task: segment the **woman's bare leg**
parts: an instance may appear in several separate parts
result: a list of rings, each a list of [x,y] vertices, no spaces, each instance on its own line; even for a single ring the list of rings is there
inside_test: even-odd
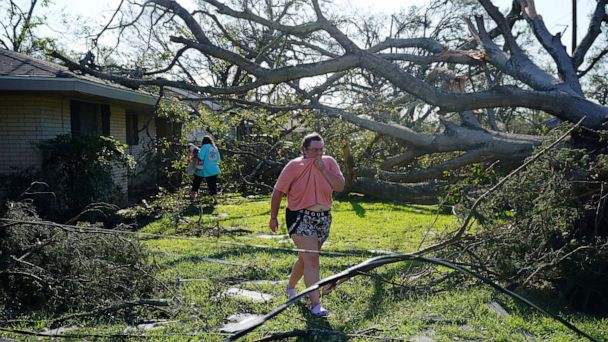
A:
[[[292,237],[297,248],[312,251],[314,252],[299,252],[299,257],[294,266],[295,269],[297,263],[302,259],[302,269],[305,285],[308,287],[319,281],[319,259],[318,248],[319,246],[317,236],[301,236],[293,235]],[[313,307],[320,303],[319,292],[318,290],[310,293],[309,296],[312,306]]]
[[[298,255],[298,258],[294,264],[292,268],[292,269],[289,280],[287,285],[287,289],[295,288],[297,284],[302,277],[303,276],[304,264],[303,260]]]

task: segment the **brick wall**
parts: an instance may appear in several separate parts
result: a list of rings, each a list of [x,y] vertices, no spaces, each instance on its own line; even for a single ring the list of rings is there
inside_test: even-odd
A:
[[[70,132],[70,116],[69,99],[58,96],[0,94],[0,173],[8,173],[24,168],[39,167],[42,158],[33,145],[42,140],[50,139],[60,134]]]
[[[104,104],[98,100],[92,100],[85,98],[60,95],[30,94],[19,94],[5,93],[0,95],[0,174],[10,173],[25,168],[39,168],[41,161],[41,156],[34,146],[38,141],[51,139],[60,134],[67,134],[71,133],[70,114],[70,101],[74,100]],[[115,103],[110,103],[110,135],[126,144],[126,134],[125,109],[123,105]],[[122,188],[124,195],[120,202],[126,201],[128,182],[126,170],[116,167],[112,171],[116,183]],[[139,142],[144,142],[149,139],[141,134]],[[146,122],[147,116],[140,115],[142,124]],[[129,153],[138,153],[140,148],[135,148]],[[153,123],[150,130],[155,131]]]

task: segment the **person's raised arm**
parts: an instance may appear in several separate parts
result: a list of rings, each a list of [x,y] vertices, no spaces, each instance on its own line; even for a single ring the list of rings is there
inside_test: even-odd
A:
[[[314,161],[316,167],[319,169],[330,184],[333,190],[337,192],[340,192],[344,190],[345,180],[343,176],[334,173],[329,170],[324,163],[320,157]]]

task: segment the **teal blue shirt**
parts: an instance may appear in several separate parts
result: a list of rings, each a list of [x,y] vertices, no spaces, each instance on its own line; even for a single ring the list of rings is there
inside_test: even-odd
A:
[[[198,153],[198,158],[203,161],[203,168],[195,172],[196,176],[207,177],[212,176],[222,173],[218,165],[221,160],[220,154],[218,149],[211,144],[203,144]]]

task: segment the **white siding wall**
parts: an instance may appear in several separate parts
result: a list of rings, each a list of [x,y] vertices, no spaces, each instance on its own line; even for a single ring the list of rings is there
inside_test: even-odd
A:
[[[116,105],[110,105],[110,135],[121,142],[126,144],[126,134],[125,111],[124,107]],[[128,176],[126,170],[120,167],[113,167],[112,173],[115,183],[121,188],[121,192],[125,195],[120,200],[123,204],[127,202],[128,180]]]

